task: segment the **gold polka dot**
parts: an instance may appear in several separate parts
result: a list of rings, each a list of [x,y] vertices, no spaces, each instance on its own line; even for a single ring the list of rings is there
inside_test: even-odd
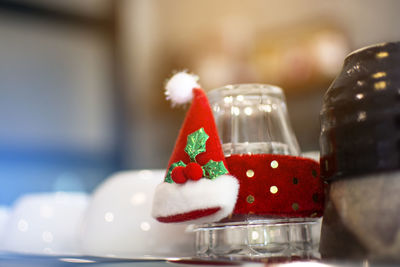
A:
[[[299,204],[297,203],[293,203],[292,205],[292,209],[296,211],[299,209]]]
[[[278,163],[276,160],[275,160],[271,161],[271,162],[270,166],[275,169],[276,168],[277,168],[279,164]]]
[[[317,217],[317,213],[315,212],[311,214],[310,217],[313,217],[311,218]]]
[[[250,169],[246,171],[246,173],[247,177],[252,178],[254,175],[254,171]]]
[[[254,196],[250,195],[248,195],[246,201],[247,199],[247,202],[251,204],[251,202],[252,204],[255,200]]]
[[[272,186],[270,187],[270,191],[272,194],[276,194],[278,191],[278,187],[276,186]]]

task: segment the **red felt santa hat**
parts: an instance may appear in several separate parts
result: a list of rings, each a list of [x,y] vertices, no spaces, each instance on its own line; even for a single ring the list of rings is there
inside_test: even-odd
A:
[[[171,99],[173,105],[186,103],[193,99],[182,126],[169,162],[164,182],[157,186],[154,196],[152,214],[159,222],[174,223],[201,223],[218,221],[228,216],[234,209],[237,199],[239,187],[238,180],[229,174],[221,146],[212,112],[206,94],[197,83],[198,77],[185,72],[181,72],[174,75],[168,82],[166,86],[167,99]]]

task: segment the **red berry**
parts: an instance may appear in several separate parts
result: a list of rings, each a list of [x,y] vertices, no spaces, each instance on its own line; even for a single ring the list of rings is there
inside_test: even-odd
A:
[[[186,177],[192,180],[198,180],[203,177],[203,171],[201,167],[198,163],[192,162],[185,167],[184,172]]]
[[[177,166],[172,170],[171,177],[174,182],[178,184],[182,184],[186,182],[187,180],[187,179],[184,173],[185,167],[181,166]]]

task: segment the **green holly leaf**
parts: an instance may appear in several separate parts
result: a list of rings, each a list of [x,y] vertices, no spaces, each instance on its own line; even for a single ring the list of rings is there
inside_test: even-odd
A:
[[[187,143],[186,146],[184,150],[189,156],[191,160],[191,161],[195,161],[196,156],[201,153],[206,151],[206,141],[207,141],[209,137],[204,130],[204,128],[200,128],[200,129],[193,133],[188,135],[187,139]]]
[[[187,165],[184,162],[180,161],[178,162],[174,162],[176,163],[171,164],[170,168],[169,168],[164,181],[168,183],[174,183],[174,181],[172,179],[171,174],[173,169],[178,166],[182,166],[184,167]]]
[[[203,168],[206,174],[206,178],[207,177],[212,180],[223,174],[227,174],[228,172],[222,160],[217,162],[212,160],[211,159],[208,163],[203,166]]]

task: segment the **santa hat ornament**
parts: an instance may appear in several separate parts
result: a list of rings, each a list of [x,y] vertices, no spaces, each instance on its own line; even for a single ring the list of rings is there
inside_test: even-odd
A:
[[[168,223],[203,223],[216,222],[230,215],[234,208],[237,200],[239,185],[237,179],[229,174],[221,146],[212,112],[206,95],[197,82],[198,77],[181,71],[173,76],[166,85],[166,98],[171,100],[173,105],[186,103],[193,99],[179,134],[172,154],[168,164],[168,168],[165,177],[164,182],[158,185],[154,194],[152,214],[158,221]]]

